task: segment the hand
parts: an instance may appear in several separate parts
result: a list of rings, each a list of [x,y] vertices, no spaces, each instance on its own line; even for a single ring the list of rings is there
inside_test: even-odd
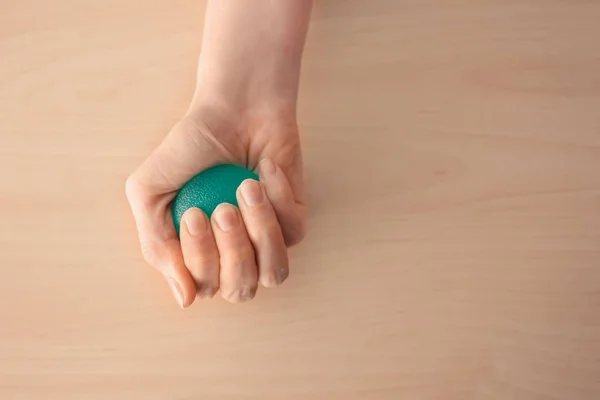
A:
[[[304,237],[306,214],[303,191],[302,160],[296,118],[296,105],[301,57],[312,4],[311,0],[209,0],[206,13],[203,43],[198,72],[198,83],[192,103],[187,113],[174,127],[160,146],[127,180],[126,193],[134,215],[144,258],[165,276],[180,306],[187,307],[198,297],[212,297],[220,287],[222,297],[233,302],[248,300],[254,296],[259,282],[266,287],[279,286],[289,275],[287,247],[297,243]],[[197,173],[220,163],[233,163],[257,170],[261,179],[260,183],[252,180],[244,181],[237,190],[239,209],[227,204],[219,205],[210,219],[198,208],[189,209],[183,216],[178,240],[172,219],[170,205],[180,187]]]
[[[126,191],[136,222],[143,254],[146,261],[158,269],[167,279],[179,304],[183,307],[189,306],[196,297],[212,297],[220,287],[222,297],[234,303],[254,298],[258,281],[266,288],[280,285],[289,275],[287,247],[297,243],[304,237],[306,213],[303,196],[302,161],[297,125],[293,111],[256,110],[251,108],[238,109],[220,99],[203,96],[187,115],[178,122],[160,146],[127,180]],[[226,203],[217,207],[210,221],[200,209],[190,208],[182,218],[180,240],[178,240],[171,215],[170,204],[179,188],[189,179],[204,169],[220,163],[233,163],[257,170],[262,181],[245,180],[236,193],[240,209]]]

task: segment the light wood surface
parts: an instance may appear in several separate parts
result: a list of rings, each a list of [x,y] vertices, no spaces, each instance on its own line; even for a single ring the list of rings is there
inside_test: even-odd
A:
[[[81,0],[1,0],[0,15],[0,399],[237,399],[595,400],[600,398],[600,50],[600,1],[435,0],[317,1],[305,54],[299,106],[311,207],[309,238],[293,252],[292,278],[280,289],[260,291],[254,302],[234,306],[217,299],[180,311],[160,276],[142,262],[124,193],[124,178],[143,160],[185,110],[192,94],[201,39],[203,1]]]

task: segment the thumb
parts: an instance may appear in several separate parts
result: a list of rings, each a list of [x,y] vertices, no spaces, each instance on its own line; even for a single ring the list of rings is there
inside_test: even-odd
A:
[[[298,243],[304,238],[306,230],[306,207],[300,196],[296,195],[290,182],[287,176],[281,168],[270,159],[266,158],[259,165],[259,173],[269,199],[275,211],[280,224],[286,245],[290,247]]]
[[[136,223],[142,254],[146,262],[158,270],[164,277],[169,285],[178,304],[183,308],[188,307],[194,300],[196,290],[194,280],[185,266],[180,245],[168,207],[171,198],[164,196],[155,196],[134,173],[126,182],[126,194]]]

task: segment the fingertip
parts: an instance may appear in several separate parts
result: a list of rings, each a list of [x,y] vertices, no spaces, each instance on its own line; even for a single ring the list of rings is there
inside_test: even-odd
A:
[[[233,230],[238,226],[240,222],[240,218],[239,213],[237,208],[231,204],[227,203],[220,203],[216,208],[212,215],[212,223],[215,227],[224,232],[228,232]]]
[[[265,196],[263,190],[263,185],[259,181],[252,179],[245,179],[240,185],[237,190],[236,195],[240,208],[245,206],[250,207],[255,207],[262,204]]]
[[[254,297],[256,291],[258,274],[254,249],[250,241],[246,227],[237,207],[227,203],[223,203],[217,207],[212,215],[213,230],[220,257],[220,273],[219,277],[221,296],[228,301],[235,303],[249,300]]]
[[[287,279],[289,275],[289,266],[286,265],[285,268],[276,268],[278,269],[271,268],[271,270],[264,271],[260,276],[259,280],[262,286],[266,288],[272,288],[277,287],[283,284]]]
[[[227,292],[223,291],[221,293],[223,299],[233,304],[245,302],[251,300],[255,297],[258,288],[256,284],[251,285],[244,285],[235,290]]]
[[[284,230],[284,234],[286,245],[289,247],[295,246],[304,240],[307,230],[307,210],[305,205],[299,204],[295,204],[294,211],[284,218],[288,221]]]
[[[196,292],[195,285],[193,281],[191,281],[191,285],[185,285],[186,289],[184,289],[185,293],[184,294],[182,303],[181,307],[185,309],[186,308],[190,306],[194,301],[196,297]]]
[[[185,265],[195,284],[195,298],[204,299],[213,297],[217,291],[219,286],[219,254],[217,249],[210,222],[206,214],[200,208],[191,208],[186,211],[182,217],[183,222],[180,236],[181,248]]]
[[[183,224],[185,227],[184,231],[191,236],[201,236],[205,234],[208,230],[209,226],[209,222],[207,216],[200,208],[192,207],[185,211],[182,217]],[[185,234],[182,231],[181,234]]]
[[[306,206],[297,200],[289,180],[279,166],[268,159],[263,159],[259,165],[259,171],[265,191],[276,213],[282,229],[286,245],[290,247],[295,245],[300,242],[304,238],[306,231]]]
[[[265,177],[274,175],[277,171],[277,167],[276,166],[272,160],[268,158],[265,158],[260,162],[258,166],[259,174],[260,176]]]
[[[158,268],[163,274],[169,285],[176,301],[181,308],[185,308],[191,305],[194,301],[196,289],[195,282],[184,264],[179,240],[171,239],[164,243],[165,247],[162,249],[166,252],[162,256]]]
[[[295,201],[293,191],[287,178],[279,166],[269,159],[265,159],[260,162],[258,169],[260,177],[269,198],[273,202],[284,202],[294,203]]]
[[[183,309],[189,307],[193,302],[195,298],[195,289],[195,285],[191,282],[194,286],[192,289],[189,283],[184,278],[183,283],[181,280],[174,277],[166,277],[167,282],[172,292],[174,298],[178,305]]]

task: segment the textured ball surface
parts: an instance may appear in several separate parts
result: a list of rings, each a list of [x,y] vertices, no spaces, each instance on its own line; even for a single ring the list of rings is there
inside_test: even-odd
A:
[[[174,224],[179,235],[181,219],[186,210],[193,207],[200,208],[210,218],[216,207],[222,203],[228,203],[237,206],[236,192],[238,187],[244,180],[249,179],[259,180],[258,175],[247,169],[236,165],[228,164],[214,166],[201,172],[188,181],[179,191],[172,204],[172,212]]]

